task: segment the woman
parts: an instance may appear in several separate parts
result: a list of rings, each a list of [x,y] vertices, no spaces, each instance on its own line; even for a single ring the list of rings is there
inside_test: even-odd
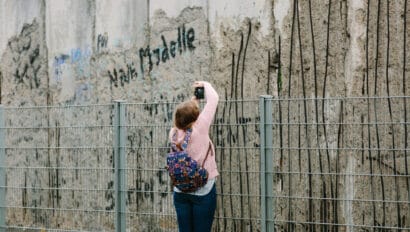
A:
[[[209,82],[198,81],[193,84],[193,88],[204,87],[205,97],[206,103],[201,113],[200,111],[198,98],[194,97],[189,101],[184,102],[177,106],[174,116],[174,127],[170,130],[169,137],[170,141],[180,144],[184,141],[187,129],[191,128],[192,130],[187,148],[188,155],[200,164],[204,163],[203,167],[207,170],[209,175],[207,184],[194,192],[188,193],[182,193],[178,188],[174,187],[174,203],[176,210],[179,229],[180,232],[197,232],[202,231],[207,232],[211,231],[214,214],[216,207],[216,192],[215,181],[217,176],[219,175],[216,164],[214,147],[209,137],[209,130],[215,114],[219,98],[217,93]]]

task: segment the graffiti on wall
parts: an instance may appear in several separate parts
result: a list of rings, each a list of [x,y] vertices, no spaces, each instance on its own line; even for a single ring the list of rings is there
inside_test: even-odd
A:
[[[73,72],[73,76],[77,78],[84,77],[82,76],[89,77],[90,75],[89,60],[92,54],[92,50],[90,46],[83,48],[74,48],[70,50],[68,54],[61,54],[54,57],[53,68],[54,72],[54,80],[61,83],[63,76],[64,72],[67,72],[69,68]]]
[[[157,66],[161,63],[167,63],[165,62],[171,58],[169,57],[175,58],[178,50],[180,55],[188,49],[191,50],[195,49],[193,42],[195,38],[195,32],[193,28],[191,28],[186,31],[184,24],[182,27],[178,27],[178,32],[176,40],[171,40],[168,45],[165,37],[161,34],[161,39],[163,43],[162,47],[159,47],[151,50],[149,45],[145,48],[139,49],[140,65],[141,73],[144,73],[144,59],[147,58],[148,66],[149,71],[152,71],[153,67],[153,61]]]
[[[35,88],[39,88],[41,83],[40,79],[39,72],[42,67],[42,62],[40,54],[40,45],[38,40],[36,40],[36,36],[35,34],[38,30],[38,23],[34,22],[30,25],[28,24],[24,25],[19,37],[15,37],[8,42],[8,49],[12,56],[13,62],[16,65],[13,69],[12,73],[14,80],[17,85],[21,84],[26,86],[31,89]]]
[[[65,68],[65,66],[64,64],[69,60],[69,56],[65,54],[60,54],[62,55],[56,56],[55,55],[53,65],[54,69],[54,77],[56,81],[60,82],[62,78],[62,75]]]
[[[107,48],[108,40],[108,34],[106,33],[104,33],[104,35],[99,34],[97,38],[97,50],[98,52],[105,48]]]
[[[133,63],[125,65],[127,66],[125,70],[123,68],[119,68],[118,71],[115,67],[112,71],[108,70],[108,74],[110,79],[111,85],[113,85],[118,88],[119,84],[122,88],[126,83],[129,84],[131,80],[136,79],[138,75],[134,63]]]
[[[162,44],[157,47],[153,49],[148,45],[144,48],[137,49],[138,50],[141,78],[143,78],[145,72],[151,72],[155,66],[159,66],[161,63],[165,63],[172,58],[172,59],[176,58],[178,54],[180,55],[187,51],[192,51],[196,48],[194,44],[195,36],[195,30],[192,28],[186,29],[185,25],[181,25],[183,26],[177,28],[177,37],[173,40],[169,40],[163,35],[160,36]],[[107,71],[108,75],[110,79],[111,86],[117,87],[121,86],[122,88],[125,84],[129,84],[130,80],[137,79],[138,74],[135,64],[137,62],[131,62],[126,64],[126,68],[116,68]],[[106,40],[100,39],[98,41],[98,46],[102,45],[103,41],[105,43],[108,38],[107,36]]]

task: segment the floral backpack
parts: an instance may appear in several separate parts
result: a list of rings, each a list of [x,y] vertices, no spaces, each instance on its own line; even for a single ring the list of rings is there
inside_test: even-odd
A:
[[[172,152],[167,154],[167,163],[166,168],[168,172],[171,179],[172,185],[178,188],[182,192],[186,193],[193,192],[202,187],[207,183],[208,177],[208,172],[203,166],[207,158],[211,145],[209,148],[206,156],[201,166],[195,160],[191,158],[186,151],[188,144],[189,139],[192,132],[191,128],[186,130],[186,135],[180,149],[179,150],[175,142],[176,140],[176,133],[174,133],[171,144]]]

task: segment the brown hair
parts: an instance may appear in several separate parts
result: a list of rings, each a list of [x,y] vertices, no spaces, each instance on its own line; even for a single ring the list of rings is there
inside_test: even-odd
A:
[[[183,130],[187,129],[192,126],[192,125],[197,119],[199,115],[200,111],[198,106],[195,102],[191,100],[192,101],[186,101],[178,105],[175,111],[174,118],[174,125],[178,128]]]

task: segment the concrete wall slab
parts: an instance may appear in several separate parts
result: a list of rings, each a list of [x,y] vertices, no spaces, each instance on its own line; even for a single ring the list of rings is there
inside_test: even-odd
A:
[[[22,28],[25,23],[32,23],[33,20],[40,17],[41,5],[41,0],[17,0],[13,1],[5,0],[0,0],[0,54],[2,54],[4,50],[7,45],[7,41],[11,38],[9,37],[19,34]]]
[[[106,0],[96,1],[96,26],[95,24],[96,37],[94,43],[97,44],[97,53],[105,50],[114,51],[125,50],[137,46],[137,47],[141,46],[145,43],[146,33],[146,25],[148,21],[148,4],[147,0],[119,0],[117,1]]]
[[[155,0],[150,0],[149,3],[149,10],[150,18],[154,15],[157,10],[160,9],[166,13],[168,17],[175,17],[179,16],[182,10],[188,7],[201,7],[203,8],[205,12],[207,12],[208,4],[208,0],[171,0],[167,1]]]
[[[209,21],[211,33],[218,36],[218,29],[220,26],[232,28],[234,30],[238,30],[242,25],[243,20],[246,18],[254,18],[260,22],[261,26],[260,30],[263,37],[269,34],[271,30],[271,1],[263,0],[255,0],[251,1],[247,0],[222,0],[220,1],[209,1]]]
[[[53,0],[46,2],[46,38],[48,49],[48,61],[49,67],[50,85],[55,87],[56,94],[55,98],[59,101],[67,101],[73,99],[76,92],[76,87],[79,82],[90,77],[90,66],[89,61],[92,54],[93,28],[94,13],[92,3],[89,1],[73,0],[75,1]]]

